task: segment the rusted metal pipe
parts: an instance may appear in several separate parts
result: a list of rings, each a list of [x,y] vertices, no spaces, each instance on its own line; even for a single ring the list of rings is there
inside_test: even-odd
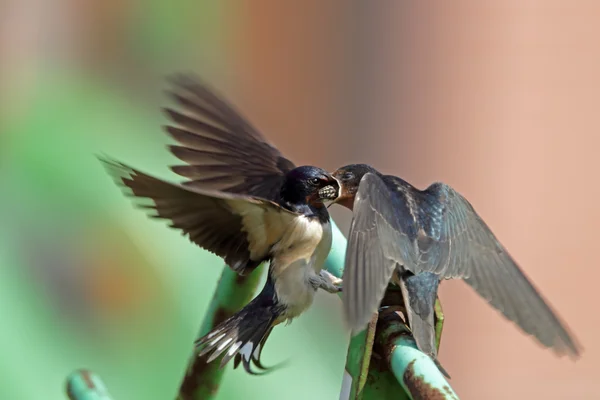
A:
[[[202,337],[217,325],[237,312],[253,298],[263,270],[263,265],[247,276],[241,276],[225,265],[214,295],[200,329],[198,337]],[[225,370],[218,362],[207,363],[207,359],[210,354],[201,357],[197,356],[198,351],[194,349],[190,357],[186,374],[182,381],[178,395],[177,400],[208,400],[214,398],[216,395]]]
[[[211,329],[243,307],[252,299],[263,270],[253,272],[249,276],[241,277],[228,267],[225,267],[199,333],[198,338],[208,333]],[[187,371],[180,388],[177,400],[208,400],[215,397],[224,373],[224,369],[219,368],[219,362],[206,363],[209,353],[204,357],[198,357],[195,350],[190,359]],[[332,220],[332,228],[333,242],[331,251],[326,261],[325,267],[329,272],[338,277],[342,276],[345,257],[346,239]]]
[[[113,400],[101,379],[95,374],[88,370],[82,369],[73,372],[67,377],[66,392],[70,400]]]
[[[355,354],[347,360],[352,364],[358,360],[356,374],[357,381],[353,382],[352,376],[344,385],[346,391],[344,398],[387,399],[401,400],[407,396],[414,400],[437,399],[459,400],[457,396],[429,357],[418,350],[404,322],[396,312],[383,312],[375,327],[376,318],[371,322],[368,334],[349,348],[349,354]],[[262,273],[256,271],[248,277],[241,277],[226,266],[200,330],[200,336],[244,306],[252,298]],[[219,368],[219,363],[207,363],[203,358],[197,357],[195,350],[180,389],[178,400],[212,399],[216,395],[224,370]],[[70,400],[113,400],[98,376],[87,370],[77,370],[67,378],[67,393]],[[333,246],[325,265],[327,270],[338,277],[342,276],[347,241],[337,227],[333,224]],[[439,302],[435,308],[438,319],[443,318]],[[441,335],[441,326],[436,326],[437,340]],[[376,379],[369,384],[367,373]],[[372,349],[375,340],[376,351]],[[387,367],[381,368],[382,361]]]
[[[380,318],[378,328],[377,341],[393,374],[412,400],[434,399],[439,400],[458,400],[458,397],[431,358],[417,349],[415,342],[404,322],[396,312],[390,312]]]

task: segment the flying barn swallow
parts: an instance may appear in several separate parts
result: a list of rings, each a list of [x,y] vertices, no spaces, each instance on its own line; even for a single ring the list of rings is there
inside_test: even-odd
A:
[[[424,190],[419,190],[398,177],[381,174],[369,165],[355,164],[340,168],[332,174],[339,184],[340,189],[335,202],[354,211],[349,235],[343,279],[344,285],[343,305],[346,318],[354,332],[362,330],[378,308],[390,281],[400,286],[404,301],[409,325],[419,349],[437,361],[434,322],[434,308],[440,279],[461,278],[506,317],[545,346],[552,348],[559,354],[579,355],[579,350],[574,338],[523,273],[513,259],[466,199],[448,185],[436,182]]]
[[[174,184],[153,177],[114,160],[104,159],[104,163],[120,185],[131,190],[134,197],[152,199],[153,217],[170,220],[170,226],[179,230],[197,245],[223,258],[228,266],[240,274],[249,274],[264,261],[270,261],[267,280],[261,292],[250,303],[196,342],[201,348],[200,356],[211,352],[208,363],[225,353],[220,366],[234,358],[234,369],[241,361],[246,372],[254,374],[251,363],[263,370],[259,357],[272,328],[282,322],[289,322],[304,312],[312,303],[316,290],[320,288],[332,293],[339,293],[341,280],[322,269],[332,242],[330,218],[322,200],[335,197],[338,190],[337,182],[324,170],[309,166],[297,167],[270,144],[226,102],[192,76],[180,75],[171,80],[174,89],[170,92],[179,110],[170,108],[165,110],[172,123],[165,129],[180,144],[170,146],[171,152],[187,164],[174,166],[171,170],[189,179],[181,184]]]

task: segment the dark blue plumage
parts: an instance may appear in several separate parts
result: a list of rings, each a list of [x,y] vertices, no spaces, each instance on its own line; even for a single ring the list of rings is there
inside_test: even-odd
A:
[[[287,209],[292,211],[301,213],[308,216],[312,215],[317,216],[322,223],[329,222],[329,215],[326,208],[322,203],[317,201],[319,196],[318,190],[325,186],[331,184],[331,176],[322,169],[311,166],[301,166],[290,171],[286,174],[286,178],[282,185],[278,204]]]
[[[251,362],[261,368],[260,355],[265,342],[274,326],[297,317],[310,307],[317,290],[322,289],[332,293],[339,293],[341,281],[321,269],[331,246],[331,225],[323,200],[335,197],[338,184],[325,170],[309,166],[297,167],[286,158],[228,104],[200,81],[189,75],[180,75],[172,79],[173,87],[172,96],[178,107],[164,109],[171,123],[164,128],[178,143],[168,147],[184,164],[173,166],[171,170],[187,179],[179,185],[158,179],[117,161],[104,159],[105,165],[115,177],[118,184],[132,193],[134,197],[149,199],[154,204],[144,207],[154,213],[151,217],[169,220],[172,228],[178,229],[195,244],[223,258],[226,264],[240,275],[250,274],[262,262],[269,262],[268,279],[260,294],[230,318],[222,322],[199,341],[201,358],[209,362],[224,354],[221,366],[234,358],[234,367],[242,363],[245,370],[251,372]],[[325,186],[333,189],[320,192]]]
[[[442,183],[434,183],[424,190],[419,190],[400,178],[382,174],[367,164],[356,164],[343,167],[332,174],[340,183],[340,191],[336,202],[353,211],[344,275],[345,294],[343,300],[346,317],[353,330],[358,331],[364,328],[379,305],[389,282],[394,281],[402,290],[409,323],[418,347],[436,360],[436,353],[433,311],[439,283],[442,279],[461,278],[471,286],[494,307],[545,346],[553,348],[557,353],[576,356],[580,353],[575,339],[523,273],[513,259],[466,199],[449,186]]]
[[[433,314],[438,288],[440,281],[439,276],[433,273],[422,273],[417,275],[407,272],[400,278],[405,282],[408,297],[411,308],[425,320]]]

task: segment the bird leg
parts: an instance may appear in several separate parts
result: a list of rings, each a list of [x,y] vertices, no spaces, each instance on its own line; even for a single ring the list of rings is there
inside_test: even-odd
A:
[[[315,289],[320,288],[330,293],[338,293],[342,291],[342,279],[336,277],[327,271],[328,270],[321,270],[319,275],[315,275],[310,278],[311,283]]]

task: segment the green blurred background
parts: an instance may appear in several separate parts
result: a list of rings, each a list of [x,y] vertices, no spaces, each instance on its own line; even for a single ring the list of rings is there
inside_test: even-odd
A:
[[[2,324],[0,346],[0,399],[64,399],[64,378],[74,369],[84,367],[99,373],[116,399],[173,399],[184,372],[192,346],[223,265],[220,259],[200,250],[162,223],[149,220],[142,211],[135,211],[94,156],[104,152],[162,177],[177,179],[166,168],[173,160],[164,147],[168,139],[160,129],[164,121],[158,107],[165,104],[163,75],[177,70],[194,70],[218,88],[229,62],[225,41],[229,29],[216,2],[178,1],[110,2],[54,3],[58,10],[40,3],[35,10],[14,4],[11,18],[38,18],[54,25],[43,37],[37,36],[43,28],[31,27],[36,45],[30,55],[36,62],[30,70],[10,69],[15,76],[26,74],[26,79],[3,82],[14,95],[3,97],[2,164],[0,179],[2,183],[0,244]],[[339,299],[332,295],[287,329],[276,329],[265,352],[265,362],[274,364],[289,359],[289,367],[263,378],[250,377],[240,370],[227,374],[218,398],[277,398],[284,389],[289,399],[336,398],[341,385],[347,337],[337,316],[327,309],[339,307]],[[8,67],[23,60],[13,59],[3,66]]]
[[[283,152],[297,163],[318,165],[330,170],[352,162],[367,162],[422,187],[442,180],[465,194],[581,340],[586,352],[577,363],[556,359],[490,309],[473,291],[458,282],[445,282],[440,291],[446,317],[440,357],[461,399],[505,399],[507,386],[513,399],[598,399],[600,313],[594,307],[600,271],[592,253],[597,244],[600,186],[595,184],[600,166],[599,149],[600,59],[600,3],[592,1],[569,3],[553,0],[486,2],[459,0],[447,3],[334,1],[322,2],[159,0],[3,0],[0,9],[0,400],[64,399],[64,378],[75,368],[89,368],[101,376],[116,400],[174,399],[196,336],[222,268],[220,260],[201,251],[161,222],[150,220],[123,196],[94,156],[105,153],[162,178],[177,179],[166,167],[174,161],[165,149],[168,139],[162,131],[165,74],[193,70],[224,95]],[[250,377],[242,370],[228,371],[219,394],[220,399],[338,399],[349,333],[343,328],[339,297],[320,293],[313,308],[291,325],[274,330],[263,356],[267,365],[289,360],[287,367],[263,377]],[[345,231],[350,217],[347,211],[331,208],[337,224]]]

